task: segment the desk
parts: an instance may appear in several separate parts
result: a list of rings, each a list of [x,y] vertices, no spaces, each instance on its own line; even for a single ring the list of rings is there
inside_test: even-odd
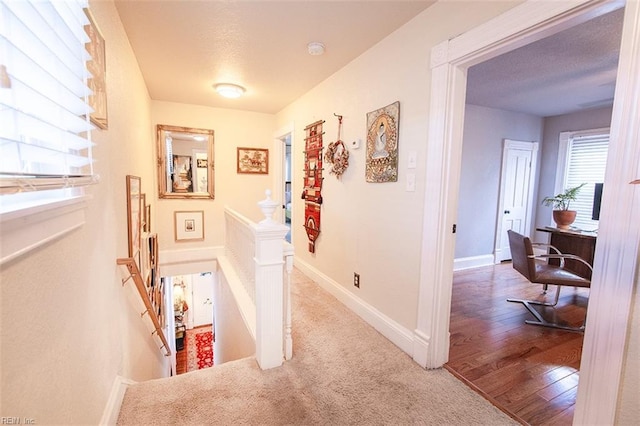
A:
[[[577,255],[592,265],[595,251],[596,237],[596,233],[583,231],[562,230],[554,227],[541,227],[536,230],[551,233],[550,244],[557,248],[561,253]],[[591,271],[583,264],[574,260],[565,260],[565,266],[566,268],[587,279],[591,279]],[[559,264],[559,260],[555,259],[550,259],[549,264]],[[551,249],[550,253],[554,253]]]

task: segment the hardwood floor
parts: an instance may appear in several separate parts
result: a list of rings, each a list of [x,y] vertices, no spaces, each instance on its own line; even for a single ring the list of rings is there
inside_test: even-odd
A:
[[[187,354],[186,341],[182,349],[176,351],[176,375],[183,374],[187,372]]]
[[[446,368],[518,421],[532,425],[571,425],[577,389],[583,338],[584,334],[524,324],[525,319],[534,319],[522,304],[507,302],[506,298],[550,299],[555,293],[555,286],[550,286],[548,296],[542,295],[542,287],[530,283],[511,267],[511,263],[454,272],[450,329],[451,333],[450,356]],[[589,290],[563,287],[557,308],[538,308],[544,317],[578,326],[584,321]]]

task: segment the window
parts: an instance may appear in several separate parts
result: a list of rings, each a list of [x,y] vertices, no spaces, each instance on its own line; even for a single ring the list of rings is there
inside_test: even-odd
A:
[[[87,1],[77,0],[55,1],[12,1],[0,0],[2,23],[0,27],[0,123],[0,188],[2,211],[15,210],[34,203],[73,196],[79,192],[66,189],[91,184],[93,179],[91,130],[92,126],[88,118],[90,109],[86,102],[89,92],[87,81],[90,76],[85,63],[89,58],[84,44],[89,41],[83,26],[89,23],[83,9]],[[37,191],[49,192],[29,195],[22,194]]]
[[[89,57],[85,45],[89,40],[84,28],[89,22],[84,8],[88,6],[87,0],[40,1],[24,0],[18,1],[0,0],[0,124],[0,215],[3,242],[0,263],[61,234],[82,224],[85,218],[73,204],[82,199],[83,187],[94,182],[91,133],[92,125],[89,118],[91,110],[87,102],[90,91],[86,82],[91,77],[85,64]],[[30,216],[38,217],[29,221]]]
[[[557,175],[560,185],[555,185],[558,193],[567,188],[574,187],[586,183],[579,193],[577,199],[571,202],[570,208],[577,211],[576,220],[572,226],[584,230],[598,230],[598,221],[592,220],[592,211],[594,196],[595,184],[604,182],[609,140],[609,129],[597,129],[581,132],[562,132],[560,138],[559,171]]]

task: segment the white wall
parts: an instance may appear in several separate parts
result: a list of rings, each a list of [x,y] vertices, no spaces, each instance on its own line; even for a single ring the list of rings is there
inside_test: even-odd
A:
[[[147,318],[141,318],[142,304],[131,283],[123,287],[116,259],[127,255],[127,235],[125,177],[129,173],[141,177],[144,192],[151,193],[154,188],[152,146],[149,97],[136,61],[112,2],[91,1],[92,12],[106,42],[107,86],[109,130],[94,131],[96,170],[102,181],[87,190],[91,196],[86,213],[86,224],[81,228],[2,266],[1,306],[2,340],[1,415],[34,418],[38,424],[97,424],[100,420],[116,376],[120,375],[137,381],[160,377],[166,372],[167,364],[155,338],[151,337]]]
[[[455,259],[484,255],[491,255],[494,251],[499,198],[502,156],[505,139],[535,142],[541,142],[543,119],[532,115],[466,104],[465,118],[458,211],[455,255]],[[534,171],[536,177],[538,171]]]
[[[536,205],[537,206],[535,224],[537,228],[552,225],[552,207],[546,207],[542,205],[542,200],[546,197],[554,194],[559,144],[559,133],[564,132],[609,127],[611,122],[612,107],[593,109],[568,114],[544,118],[544,133],[539,155],[540,173]],[[535,236],[536,241],[545,241],[549,236],[545,233],[538,232]]]
[[[223,363],[255,355],[256,348],[254,339],[251,335],[243,319],[234,296],[229,286],[229,282],[223,272],[219,272],[214,287],[214,298],[215,302],[214,315],[215,332],[214,353],[214,365],[219,365]]]
[[[415,329],[416,321],[422,234],[421,230],[425,187],[425,150],[428,128],[430,73],[430,47],[467,30],[515,5],[515,3],[495,2],[480,4],[447,2],[434,5],[322,83],[278,114],[278,128],[294,122],[293,154],[294,158],[293,195],[294,212],[293,223],[296,258],[310,265],[348,292],[352,292],[384,315],[410,330]],[[357,139],[366,140],[366,113],[400,100],[399,151],[399,179],[397,183],[365,183],[365,147],[350,151],[349,167],[339,182],[325,167],[321,216],[321,231],[314,255],[307,251],[307,238],[302,228],[304,217],[304,204],[300,197],[303,187],[302,175],[305,126],[317,120],[326,119],[324,144],[335,141],[338,123],[333,113],[343,115],[342,139],[347,142]],[[416,192],[406,192],[407,160],[410,152],[417,152]],[[353,286],[353,272],[360,272],[360,290]]]

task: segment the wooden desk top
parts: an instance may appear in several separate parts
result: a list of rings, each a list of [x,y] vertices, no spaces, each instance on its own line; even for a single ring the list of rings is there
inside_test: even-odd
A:
[[[572,229],[564,230],[566,229],[561,229],[554,227],[547,226],[545,227],[539,227],[535,229],[538,231],[547,232],[551,233],[564,234],[581,238],[592,239],[596,239],[597,235],[597,231],[584,231]]]

